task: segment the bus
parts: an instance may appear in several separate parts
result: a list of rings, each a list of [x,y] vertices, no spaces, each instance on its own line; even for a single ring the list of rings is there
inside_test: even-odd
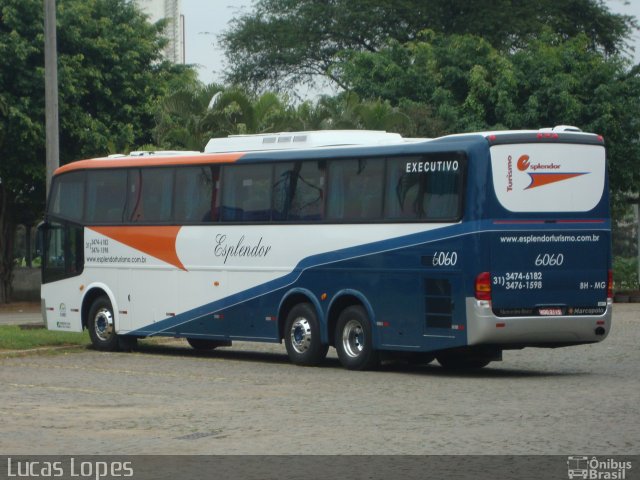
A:
[[[501,357],[504,350],[528,347],[554,348],[602,341],[610,332],[612,311],[611,226],[604,138],[569,126],[528,131],[499,131],[450,135],[432,139],[415,139],[380,131],[321,131],[235,136],[211,140],[203,152],[146,152],[72,162],[56,170],[43,224],[42,302],[44,319],[49,330],[80,332],[87,328],[94,348],[105,351],[134,347],[138,339],[161,336],[185,338],[194,349],[209,350],[241,341],[284,343],[291,362],[301,365],[319,365],[332,346],[345,369],[374,369],[382,360],[395,357],[426,364],[436,359],[444,368],[480,368]]]

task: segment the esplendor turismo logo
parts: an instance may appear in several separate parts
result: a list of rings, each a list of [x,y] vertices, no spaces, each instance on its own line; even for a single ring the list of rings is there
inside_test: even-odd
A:
[[[530,184],[523,189],[526,190],[558,182],[587,174],[588,172],[561,172],[561,166],[553,162],[545,163],[538,162],[533,164],[529,155],[523,154],[517,159],[516,166],[518,171],[528,174],[530,178]],[[510,154],[507,159],[507,192],[513,191],[513,158]]]
[[[530,184],[524,189],[526,190],[557,182],[583,175],[589,172],[560,172],[555,170],[560,170],[561,166],[552,162],[544,164],[539,162],[535,164],[531,163],[529,155],[525,154],[520,156],[517,162],[517,167],[521,172],[525,172],[530,176],[531,180]]]

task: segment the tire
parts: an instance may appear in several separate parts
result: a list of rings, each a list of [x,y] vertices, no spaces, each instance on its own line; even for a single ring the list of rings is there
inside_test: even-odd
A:
[[[285,344],[288,355],[292,363],[299,365],[310,366],[317,365],[325,359],[329,346],[321,342],[320,327],[315,308],[310,303],[301,303],[294,306],[289,313],[285,322],[284,339]]]
[[[103,351],[115,351],[119,349],[119,339],[115,329],[113,308],[110,301],[107,296],[103,295],[94,300],[89,310],[89,314],[87,326],[92,344],[95,349]]]
[[[376,368],[380,362],[379,354],[373,347],[372,331],[370,322],[367,314],[362,306],[350,306],[341,313],[338,319],[335,335],[335,345],[339,359],[343,367],[352,370],[367,370]]]
[[[231,341],[224,341],[214,340],[195,338],[187,338],[187,341],[192,348],[199,351],[209,351],[222,346],[231,346]]]

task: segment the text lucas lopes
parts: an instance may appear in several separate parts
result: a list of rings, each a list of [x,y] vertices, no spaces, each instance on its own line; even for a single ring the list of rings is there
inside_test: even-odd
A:
[[[7,457],[6,473],[8,478],[71,478],[99,480],[105,478],[132,477],[134,473],[131,461],[94,461],[80,460],[73,457],[66,457],[62,460],[27,460]]]

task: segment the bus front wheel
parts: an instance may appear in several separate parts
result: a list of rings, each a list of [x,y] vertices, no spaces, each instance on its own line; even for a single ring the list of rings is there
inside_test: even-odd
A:
[[[88,325],[87,324],[92,345],[98,350],[105,351],[114,351],[119,349],[119,340],[115,330],[114,315],[113,308],[109,299],[104,295],[97,298],[92,304],[89,310]]]
[[[341,313],[338,319],[335,336],[335,345],[341,364],[346,368],[352,370],[365,370],[372,369],[378,366],[380,362],[380,358],[378,353],[373,347],[372,331],[369,319],[367,314],[363,307],[355,305],[347,308]]]
[[[294,364],[310,366],[319,364],[325,358],[328,351],[328,345],[322,343],[320,336],[320,327],[317,315],[314,307],[308,303],[302,303],[293,307],[289,313],[286,320],[284,334],[284,340],[287,352],[290,359]]]

